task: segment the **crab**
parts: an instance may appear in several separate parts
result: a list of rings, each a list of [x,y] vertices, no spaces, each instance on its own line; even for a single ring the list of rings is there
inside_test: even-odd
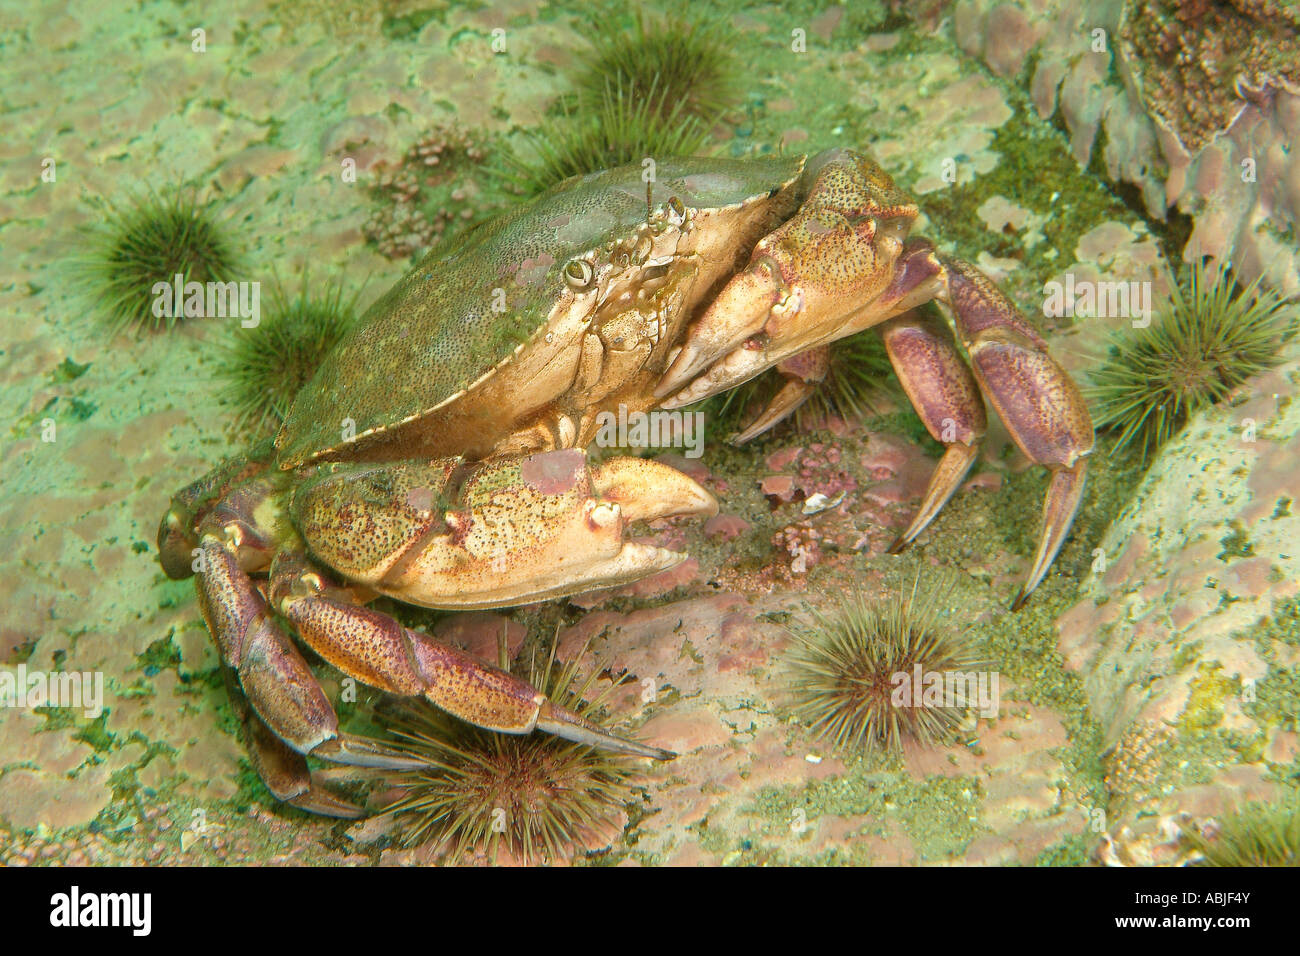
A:
[[[375,304],[299,393],[275,439],[228,461],[174,496],[157,534],[161,565],[175,579],[197,572],[198,604],[232,677],[255,767],[275,797],[308,811],[346,817],[363,812],[327,788],[306,758],[383,769],[410,768],[410,758],[376,740],[346,733],[289,631],[349,677],[391,694],[417,696],[477,726],[514,735],[540,730],[592,746],[662,760],[672,753],[615,735],[549,700],[528,683],[366,606],[376,595],[431,608],[478,609],[521,605],[630,582],[677,565],[686,555],[627,538],[634,522],[718,511],[710,492],[665,463],[634,457],[587,458],[602,412],[681,408],[775,369],[785,382],[739,442],[770,430],[810,396],[826,372],[827,347],[838,339],[877,325],[904,390],[929,432],[945,448],[918,511],[890,551],[914,541],[959,486],[977,456],[989,400],[1028,459],[1051,470],[1040,543],[1016,609],[1042,580],[1066,536],[1083,491],[1094,431],[1078,389],[1006,296],[978,270],[909,235],[918,207],[872,159],[851,150],[832,150],[815,156],[661,161],[651,176],[641,164],[573,178],[429,254]],[[933,299],[947,306],[967,362],[946,324],[915,310]]]

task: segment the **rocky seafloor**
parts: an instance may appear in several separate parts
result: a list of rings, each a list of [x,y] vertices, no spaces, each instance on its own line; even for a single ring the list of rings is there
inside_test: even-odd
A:
[[[659,522],[647,534],[693,555],[675,571],[621,590],[507,612],[431,618],[434,633],[494,660],[503,623],[516,643],[548,636],[636,679],[608,707],[623,727],[681,756],[643,770],[628,806],[576,860],[606,864],[1159,864],[1185,860],[1179,829],[1201,826],[1249,799],[1280,800],[1300,788],[1300,403],[1300,355],[1293,346],[1277,365],[1194,418],[1147,466],[1100,438],[1084,506],[1052,573],[1024,611],[1006,609],[1032,557],[1046,473],[1030,466],[995,422],[971,477],[915,547],[897,557],[884,552],[915,509],[938,452],[903,400],[884,395],[868,419],[786,427],[738,450],[711,441],[700,461],[673,460],[718,496],[723,514],[709,522]],[[0,16],[5,128],[0,183],[1,406],[8,416],[0,471],[0,666],[104,674],[105,711],[94,720],[67,709],[0,708],[0,863],[428,863],[440,858],[436,847],[402,847],[380,821],[335,822],[278,807],[247,764],[191,582],[165,579],[152,541],[169,496],[244,442],[216,375],[231,327],[201,319],[156,336],[106,335],[68,269],[98,215],[94,199],[185,182],[213,197],[259,272],[334,276],[373,299],[405,270],[366,237],[388,213],[367,185],[432,128],[453,126],[508,149],[547,112],[582,41],[578,4],[260,3],[190,4],[4,6]],[[984,268],[1027,310],[1065,366],[1081,378],[1100,360],[1117,319],[1041,318],[1043,284],[1066,275],[1166,284],[1166,265],[1194,245],[1289,295],[1297,293],[1300,115],[1295,56],[1238,58],[1238,95],[1204,94],[1206,49],[1167,53],[1170,30],[1232,42],[1254,21],[1273,24],[1285,55],[1295,10],[1269,1],[1216,4],[1208,33],[1189,4],[1109,0],[1089,5],[934,0],[914,5],[737,4],[721,11],[745,45],[744,100],[709,141],[718,156],[850,146],[868,149],[921,203],[917,232]],[[841,753],[791,718],[785,618],[803,603],[825,608],[847,591],[876,598],[945,571],[954,583],[946,602],[1001,674],[1001,712],[970,725],[954,745],[864,758]],[[343,155],[357,159],[358,183],[338,177]],[[206,53],[192,51],[193,27],[206,29]],[[507,52],[492,51],[493,30],[506,30]]]

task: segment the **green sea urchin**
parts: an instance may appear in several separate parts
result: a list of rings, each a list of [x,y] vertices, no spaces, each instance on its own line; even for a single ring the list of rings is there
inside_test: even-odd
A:
[[[602,108],[608,88],[621,89],[630,100],[643,102],[663,119],[693,117],[711,124],[737,102],[739,67],[730,30],[721,21],[710,19],[687,19],[679,14],[651,20],[638,8],[634,29],[629,30],[615,17],[601,16],[594,20],[589,49],[579,56],[583,66],[576,79],[579,110],[596,112]]]
[[[1220,820],[1212,833],[1190,831],[1187,839],[1203,858],[1197,865],[1221,867],[1300,867],[1300,804],[1293,800],[1287,804],[1273,805],[1261,803],[1249,803]]]
[[[450,863],[479,848],[494,859],[501,846],[525,864],[540,857],[553,861],[571,858],[597,842],[600,829],[610,825],[631,795],[631,782],[638,766],[633,758],[601,751],[538,732],[524,737],[493,733],[466,724],[425,703],[405,703],[390,724],[398,740],[396,747],[425,761],[426,769],[394,776],[403,794],[386,810],[396,816],[408,847],[432,840],[448,846]],[[601,673],[597,668],[580,680],[576,663],[585,654],[585,647],[569,663],[556,667],[554,644],[544,666],[531,659],[524,675],[553,701],[592,720],[618,682],[614,682],[590,700],[586,699]]]
[[[347,295],[340,284],[327,283],[321,290],[309,294],[310,285],[305,278],[297,295],[290,295],[279,282],[273,287],[267,315],[253,328],[235,327],[230,343],[225,346],[220,373],[227,383],[221,396],[234,406],[239,426],[254,433],[279,426],[297,394],[314,374],[324,356],[333,349],[355,322],[357,294]]]
[[[491,173],[503,188],[518,196],[533,196],[568,178],[643,160],[698,154],[708,140],[711,126],[737,102],[737,62],[728,28],[716,20],[687,20],[683,15],[651,20],[638,10],[635,31],[625,31],[617,17],[603,15],[594,20],[590,49],[581,57],[582,67],[576,78],[576,92],[560,99],[557,113],[523,134],[532,156],[521,159],[507,153]]]
[[[968,679],[983,665],[965,631],[950,633],[938,623],[938,605],[946,590],[921,590],[917,581],[909,593],[900,593],[874,605],[855,592],[830,614],[812,611],[811,618],[791,631],[796,642],[789,661],[793,675],[794,715],[815,734],[831,741],[839,750],[860,752],[899,751],[906,738],[928,746],[950,742],[975,700],[970,697]],[[936,686],[946,691],[942,694],[928,692]]]
[[[573,115],[566,110],[561,116],[544,118],[537,128],[523,132],[532,155],[521,159],[507,152],[492,173],[509,191],[524,197],[535,195],[568,178],[652,158],[696,155],[708,140],[709,130],[700,120],[687,114],[681,101],[662,113],[654,97],[631,97],[620,87],[610,86],[593,112]]]
[[[232,279],[239,261],[232,241],[210,205],[200,203],[191,192],[175,188],[160,195],[152,192],[132,198],[124,204],[103,203],[103,222],[96,228],[86,253],[73,264],[74,272],[96,304],[96,309],[114,332],[127,328],[156,331],[174,327],[178,317],[155,315],[153,287],[161,281],[171,285],[179,273],[183,282],[225,282]]]
[[[1218,262],[1207,266],[1200,258],[1191,266],[1186,293],[1175,283],[1169,302],[1147,327],[1113,340],[1107,361],[1092,375],[1090,392],[1097,428],[1118,432],[1117,449],[1136,442],[1144,460],[1176,433],[1194,412],[1216,403],[1251,376],[1276,363],[1281,343],[1295,332],[1295,308],[1275,292],[1261,288],[1259,279],[1240,290],[1224,265]]]

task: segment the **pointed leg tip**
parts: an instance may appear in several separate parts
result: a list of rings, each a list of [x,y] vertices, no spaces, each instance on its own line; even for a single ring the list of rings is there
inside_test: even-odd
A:
[[[367,738],[341,734],[315,747],[310,754],[315,757],[335,763],[367,768],[387,770],[418,770],[427,765],[424,761]]]
[[[1022,588],[1018,593],[1010,608],[1011,612],[1016,612],[1022,609],[1028,602],[1032,592]]]
[[[675,753],[612,734],[578,714],[550,701],[544,701],[538,715],[535,728],[573,742],[616,753],[664,761],[676,758]]]
[[[303,793],[283,801],[289,805],[309,813],[341,819],[359,819],[367,815],[367,810],[338,796],[313,782],[310,788]]]
[[[886,549],[886,554],[895,555],[902,553],[908,546],[910,542],[905,536],[900,536]]]

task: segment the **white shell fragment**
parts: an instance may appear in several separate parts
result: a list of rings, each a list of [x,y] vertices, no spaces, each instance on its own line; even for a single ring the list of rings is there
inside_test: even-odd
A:
[[[841,491],[832,499],[819,492],[812,495],[804,503],[802,513],[806,515],[815,514],[837,506],[844,500],[845,492]]]

